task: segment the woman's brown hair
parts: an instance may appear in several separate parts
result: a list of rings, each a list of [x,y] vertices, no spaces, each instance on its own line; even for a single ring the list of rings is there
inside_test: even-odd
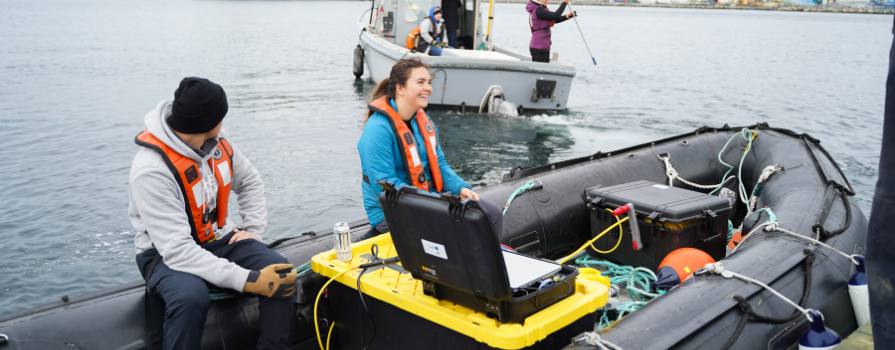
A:
[[[384,96],[391,98],[395,97],[397,85],[405,85],[410,76],[412,70],[421,67],[428,69],[429,67],[418,58],[412,57],[413,58],[400,59],[391,69],[388,79],[385,79],[380,82],[373,91],[370,101],[373,101]]]

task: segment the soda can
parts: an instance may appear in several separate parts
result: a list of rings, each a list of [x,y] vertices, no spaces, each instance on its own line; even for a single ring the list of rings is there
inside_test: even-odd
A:
[[[334,225],[333,231],[334,233],[334,250],[335,250],[337,259],[344,262],[350,262],[352,258],[351,246],[350,225],[346,222],[339,222]]]

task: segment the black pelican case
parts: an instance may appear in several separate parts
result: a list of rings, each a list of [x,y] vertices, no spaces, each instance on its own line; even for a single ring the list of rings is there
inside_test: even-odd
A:
[[[620,246],[609,254],[599,256],[622,264],[649,268],[655,271],[663,258],[673,250],[683,247],[690,247],[703,250],[717,260],[724,258],[727,235],[727,224],[731,209],[727,199],[703,193],[644,180],[604,187],[596,186],[587,188],[585,192],[585,201],[590,210],[590,221],[591,237],[595,236],[617,221],[607,209],[615,209],[628,203],[634,204],[641,240],[642,248],[636,251],[632,245],[632,235],[629,223],[622,224],[624,232]],[[599,250],[606,251],[615,246],[620,232],[615,228],[594,244]]]

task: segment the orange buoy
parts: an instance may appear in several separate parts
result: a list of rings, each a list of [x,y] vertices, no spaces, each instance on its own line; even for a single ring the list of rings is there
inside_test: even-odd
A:
[[[660,263],[657,275],[656,288],[669,289],[679,284],[691,276],[696,271],[703,268],[707,264],[716,262],[709,254],[701,250],[694,248],[685,247],[677,249],[669,253]]]

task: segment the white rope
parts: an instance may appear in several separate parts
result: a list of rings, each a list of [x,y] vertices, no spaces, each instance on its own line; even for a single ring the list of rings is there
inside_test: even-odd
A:
[[[780,170],[782,170],[782,166],[778,164],[773,164],[775,165],[770,165],[765,167],[762,172],[758,180],[758,184],[764,183],[769,177],[775,173]]]
[[[766,221],[752,229],[749,233],[747,233],[739,243],[733,248],[728,256],[729,256],[735,253],[739,248],[743,246],[746,241],[747,240],[751,237],[752,237],[755,232],[770,225],[775,224],[774,222]]]
[[[616,345],[608,340],[602,339],[600,335],[596,332],[585,332],[573,338],[573,342],[583,342],[588,345],[595,346],[602,350],[623,350],[620,346]]]
[[[728,256],[733,254],[758,230],[764,228],[764,232],[773,232],[771,231],[782,233],[826,248],[844,257],[854,264],[859,266],[859,263],[853,254],[851,255],[845,253],[835,248],[816,239],[780,227],[778,223],[771,221],[766,221],[761,224],[748,233],[731,251]]]
[[[813,320],[807,309],[802,308],[802,307],[766,284],[762,282],[744,275],[725,269],[722,262],[708,264],[704,266],[705,271],[717,274],[725,278],[735,278],[758,285],[769,291],[776,296],[786,302],[805,315],[809,322],[813,321]]]
[[[772,224],[769,228],[771,230],[789,235],[796,238],[811,242],[818,245],[822,246],[850,260],[854,265],[859,265],[859,262],[855,259],[855,255],[850,255],[843,252],[835,248],[820,241],[807,236],[803,235],[797,233],[783,228],[776,224]]]
[[[722,186],[731,179],[736,178],[736,175],[723,180],[721,183],[714,185],[703,185],[692,182],[680,176],[676,169],[671,165],[670,159],[670,155],[663,156],[661,155],[657,155],[658,158],[664,162],[666,170],[666,175],[668,178],[668,185],[673,187],[673,181],[678,180],[685,184],[696,188],[705,189],[713,189],[718,188]]]
[[[760,193],[756,193],[755,189],[757,188],[760,189],[764,182],[768,180],[772,175],[784,168],[778,164],[774,164],[765,167],[757,180],[756,184],[753,188],[754,195],[750,196],[747,211],[747,215],[755,210]]]

